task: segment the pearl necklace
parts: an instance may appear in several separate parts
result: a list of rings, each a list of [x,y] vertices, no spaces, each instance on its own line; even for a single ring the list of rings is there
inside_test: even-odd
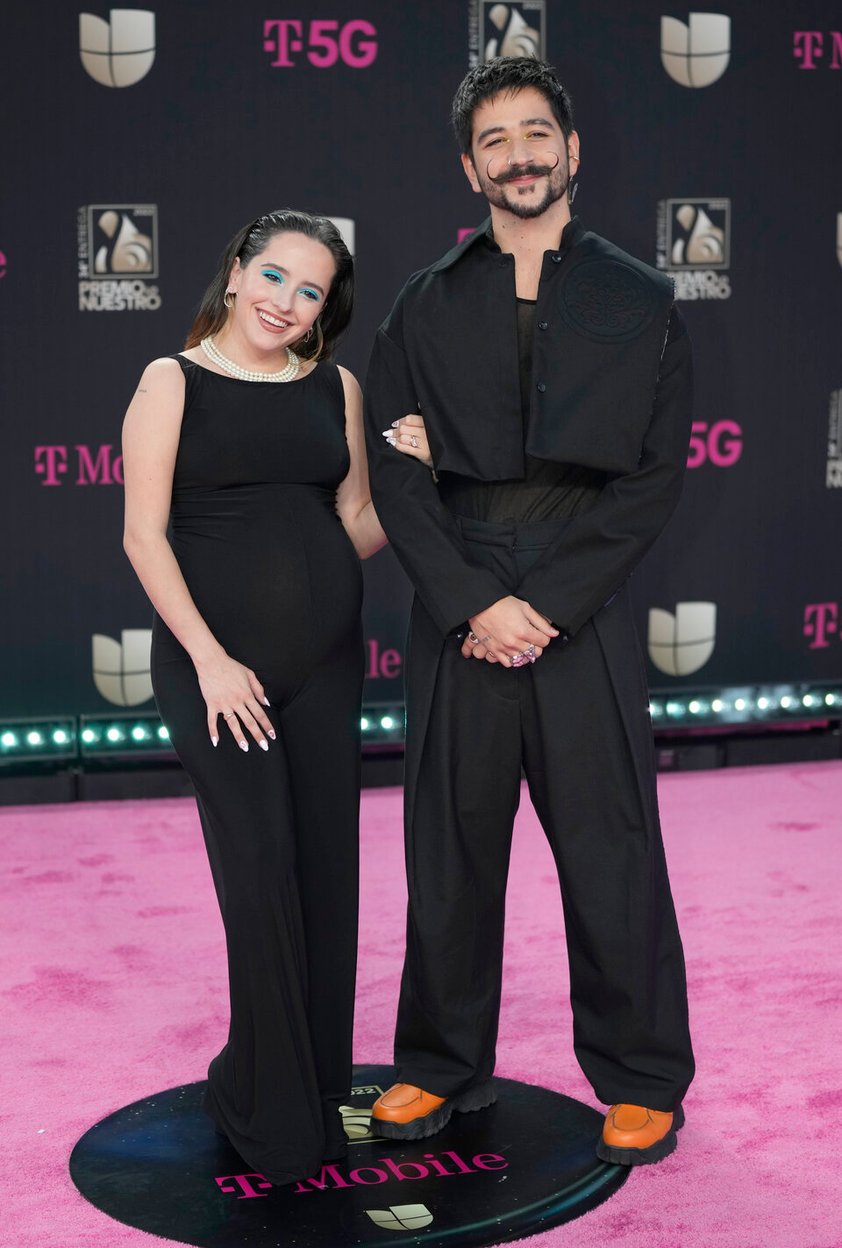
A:
[[[278,372],[271,373],[248,370],[230,360],[219,351],[212,337],[202,339],[200,345],[209,359],[225,372],[237,379],[251,382],[284,383],[292,381],[298,374],[300,366],[300,359],[291,349],[287,346],[288,364]]]

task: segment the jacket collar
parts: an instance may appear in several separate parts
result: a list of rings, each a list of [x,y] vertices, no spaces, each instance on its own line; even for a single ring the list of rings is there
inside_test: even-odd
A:
[[[501,250],[493,237],[490,215],[481,223],[471,235],[455,246],[430,267],[430,272],[437,273],[449,270],[469,251],[484,243],[497,253]],[[574,215],[565,227],[560,240],[559,251],[563,253],[577,244],[585,232],[578,217]]]

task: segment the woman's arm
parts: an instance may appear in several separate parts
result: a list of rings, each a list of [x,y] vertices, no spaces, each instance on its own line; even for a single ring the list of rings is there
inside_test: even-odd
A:
[[[259,703],[265,701],[264,691],[254,673],[228,656],[197,610],[166,536],[171,499],[173,477],[184,407],[185,379],[176,361],[162,358],[147,366],[125,416],[123,431],[123,464],[125,484],[124,549],[156,611],[193,660],[208,710],[208,731],[214,746],[218,739],[217,716],[237,712],[226,721],[242,749],[248,747],[238,718],[259,744],[268,749],[263,733],[274,736],[271,725]]]
[[[386,544],[387,539],[375,512],[370,493],[366,452],[362,420],[362,397],[360,387],[351,373],[340,366],[339,370],[345,395],[346,437],[350,455],[350,470],[337,489],[337,512],[360,558],[365,560]]]

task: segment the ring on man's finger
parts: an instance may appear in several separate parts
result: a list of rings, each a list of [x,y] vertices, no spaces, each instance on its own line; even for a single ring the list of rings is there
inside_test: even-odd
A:
[[[468,638],[469,643],[473,646],[479,644],[480,640],[478,636],[472,631],[469,631]]]
[[[413,449],[417,449],[419,445],[418,439],[416,435],[410,435],[410,444]]]
[[[234,717],[235,713],[233,710],[231,712],[225,713],[223,715],[224,720],[228,720],[233,717]]]

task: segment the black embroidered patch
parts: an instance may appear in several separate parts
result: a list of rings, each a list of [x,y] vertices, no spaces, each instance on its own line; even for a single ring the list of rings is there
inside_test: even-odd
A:
[[[584,261],[571,270],[561,286],[558,297],[563,320],[576,332],[597,341],[627,341],[641,334],[650,323],[658,310],[658,297],[650,282],[630,267],[618,261],[593,259]]]

